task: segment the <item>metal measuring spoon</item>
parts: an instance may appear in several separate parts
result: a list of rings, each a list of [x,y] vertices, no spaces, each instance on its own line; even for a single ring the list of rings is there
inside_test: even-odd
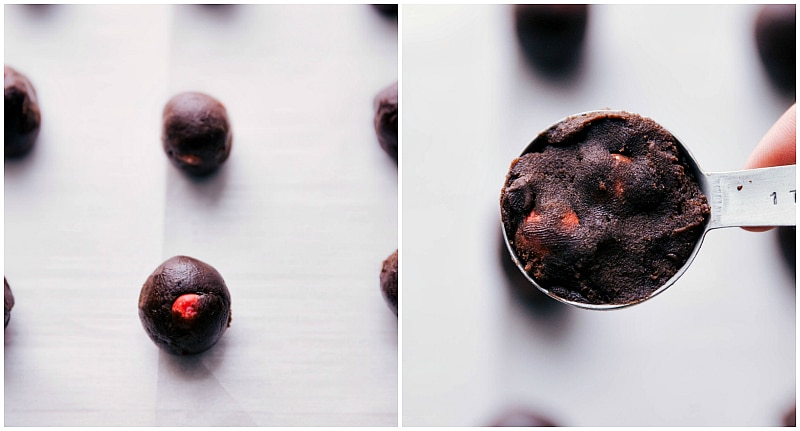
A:
[[[525,270],[508,237],[505,218],[502,227],[504,239],[513,261],[526,278],[541,291],[558,301],[585,309],[603,310],[621,308],[637,304],[658,295],[676,282],[685,272],[696,256],[705,236],[710,230],[727,227],[792,226],[796,225],[796,165],[782,166],[726,172],[707,173],[701,170],[696,160],[688,149],[673,134],[674,142],[679,152],[683,155],[684,167],[691,170],[701,191],[706,197],[710,211],[702,231],[699,235],[689,256],[680,268],[663,284],[647,296],[630,302],[597,304],[571,300],[558,295],[540,284]],[[592,116],[637,115],[621,111],[598,110],[569,116],[547,128],[525,148],[520,157],[544,146],[540,139],[546,132],[567,121],[577,117]]]

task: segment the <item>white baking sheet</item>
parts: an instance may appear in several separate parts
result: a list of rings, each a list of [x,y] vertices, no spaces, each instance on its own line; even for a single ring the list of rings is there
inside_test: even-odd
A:
[[[530,68],[521,57],[514,34],[511,6],[443,6],[403,5],[402,306],[403,425],[486,425],[507,408],[519,406],[536,410],[565,426],[716,426],[780,425],[783,414],[794,404],[796,383],[795,280],[779,253],[774,232],[758,234],[732,229],[710,232],[692,267],[676,284],[660,296],[633,308],[598,313],[556,304],[528,311],[511,294],[500,261],[499,193],[510,163],[540,131],[569,114],[607,107],[638,112],[664,124],[688,146],[706,171],[738,170],[762,135],[795,99],[774,93],[758,61],[752,30],[757,6],[669,6],[591,5],[583,66],[573,79],[555,83]]]
[[[34,151],[22,160],[4,162],[5,272],[17,300],[4,342],[5,425],[137,425],[258,425],[396,425],[398,412],[397,319],[383,302],[377,281],[381,262],[398,247],[397,165],[379,147],[372,124],[373,95],[398,78],[398,27],[367,5],[105,6],[4,6],[5,62],[28,75],[38,91],[42,110],[42,130]],[[161,261],[181,253],[204,260],[222,272],[232,296],[233,323],[216,347],[202,354],[184,358],[161,353],[143,332],[136,312],[141,284]],[[175,92],[199,90],[219,98],[227,107],[235,137],[231,157],[219,172],[203,180],[191,180],[169,164],[160,147],[160,117],[164,104]]]

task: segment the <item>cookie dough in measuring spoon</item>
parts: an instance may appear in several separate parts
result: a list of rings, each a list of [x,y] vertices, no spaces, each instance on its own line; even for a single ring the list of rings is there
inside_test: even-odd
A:
[[[670,132],[652,120],[633,113],[603,110],[570,116],[541,133],[511,165],[500,198],[503,231],[510,253],[518,267],[533,284],[552,297],[569,304],[592,309],[609,309],[632,305],[653,297],[674,283],[691,263],[708,231],[716,227],[795,225],[795,165],[725,173],[704,173],[688,151]],[[783,193],[780,204],[772,197]]]

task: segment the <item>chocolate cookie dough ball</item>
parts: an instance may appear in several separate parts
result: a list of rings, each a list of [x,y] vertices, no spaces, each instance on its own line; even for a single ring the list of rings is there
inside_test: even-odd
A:
[[[796,4],[783,4],[781,5],[766,5],[762,6],[755,23],[755,40],[761,60],[769,77],[775,86],[784,91],[794,91],[796,83]]]
[[[398,15],[398,4],[373,4],[373,6],[379,13],[388,18],[396,18]]]
[[[227,112],[223,104],[211,96],[197,92],[186,92],[174,96],[166,105],[163,112],[162,142],[164,151],[175,166],[192,175],[206,175],[216,170],[229,156],[232,145],[232,133]]]
[[[384,89],[377,94],[374,100],[374,106],[375,112],[374,121],[374,125],[380,145],[396,162],[398,158],[398,82],[395,83]]]
[[[554,422],[538,413],[521,409],[517,409],[515,410],[510,410],[501,415],[493,422],[488,426],[495,427],[554,427],[558,426]]]
[[[588,5],[581,4],[548,5],[542,4],[528,4],[514,6],[514,16],[516,33],[523,52],[530,63],[544,73],[554,75],[570,72],[576,68],[579,63],[582,52],[588,18]]]
[[[796,226],[781,226],[776,228],[776,234],[781,252],[788,266],[789,265],[793,272],[796,272]]]
[[[513,161],[501,194],[501,215],[509,242],[524,269],[538,285],[557,297],[576,303],[606,305],[630,305],[648,298],[678,272],[688,260],[702,237],[710,212],[710,207],[699,185],[695,168],[669,132],[653,121],[635,114],[617,111],[597,111],[568,118],[540,134],[522,156]]]
[[[14,298],[11,290],[6,278],[4,276],[4,327],[7,327],[10,319],[10,312],[14,305]]]
[[[27,154],[32,148],[39,134],[41,121],[41,114],[35,89],[27,77],[10,67],[4,65],[5,127],[5,157],[18,157]]]
[[[383,262],[380,274],[380,281],[381,291],[388,306],[397,316],[398,312],[398,283],[399,279],[398,270],[398,252],[397,250],[392,254]]]
[[[786,413],[783,418],[783,426],[788,427],[796,427],[796,405],[795,405],[788,411]]]
[[[169,259],[156,268],[143,285],[139,299],[139,317],[146,332],[158,347],[172,354],[183,355],[202,352],[210,348],[218,341],[231,323],[231,298],[227,287],[221,275],[211,266],[194,258],[183,256],[176,256]]]

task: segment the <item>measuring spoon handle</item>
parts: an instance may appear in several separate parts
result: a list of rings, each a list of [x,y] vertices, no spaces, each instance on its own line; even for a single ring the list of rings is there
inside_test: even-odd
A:
[[[711,208],[711,216],[707,229],[727,227],[760,226],[796,226],[796,165],[782,166],[727,172],[705,174],[703,188],[707,195]]]

